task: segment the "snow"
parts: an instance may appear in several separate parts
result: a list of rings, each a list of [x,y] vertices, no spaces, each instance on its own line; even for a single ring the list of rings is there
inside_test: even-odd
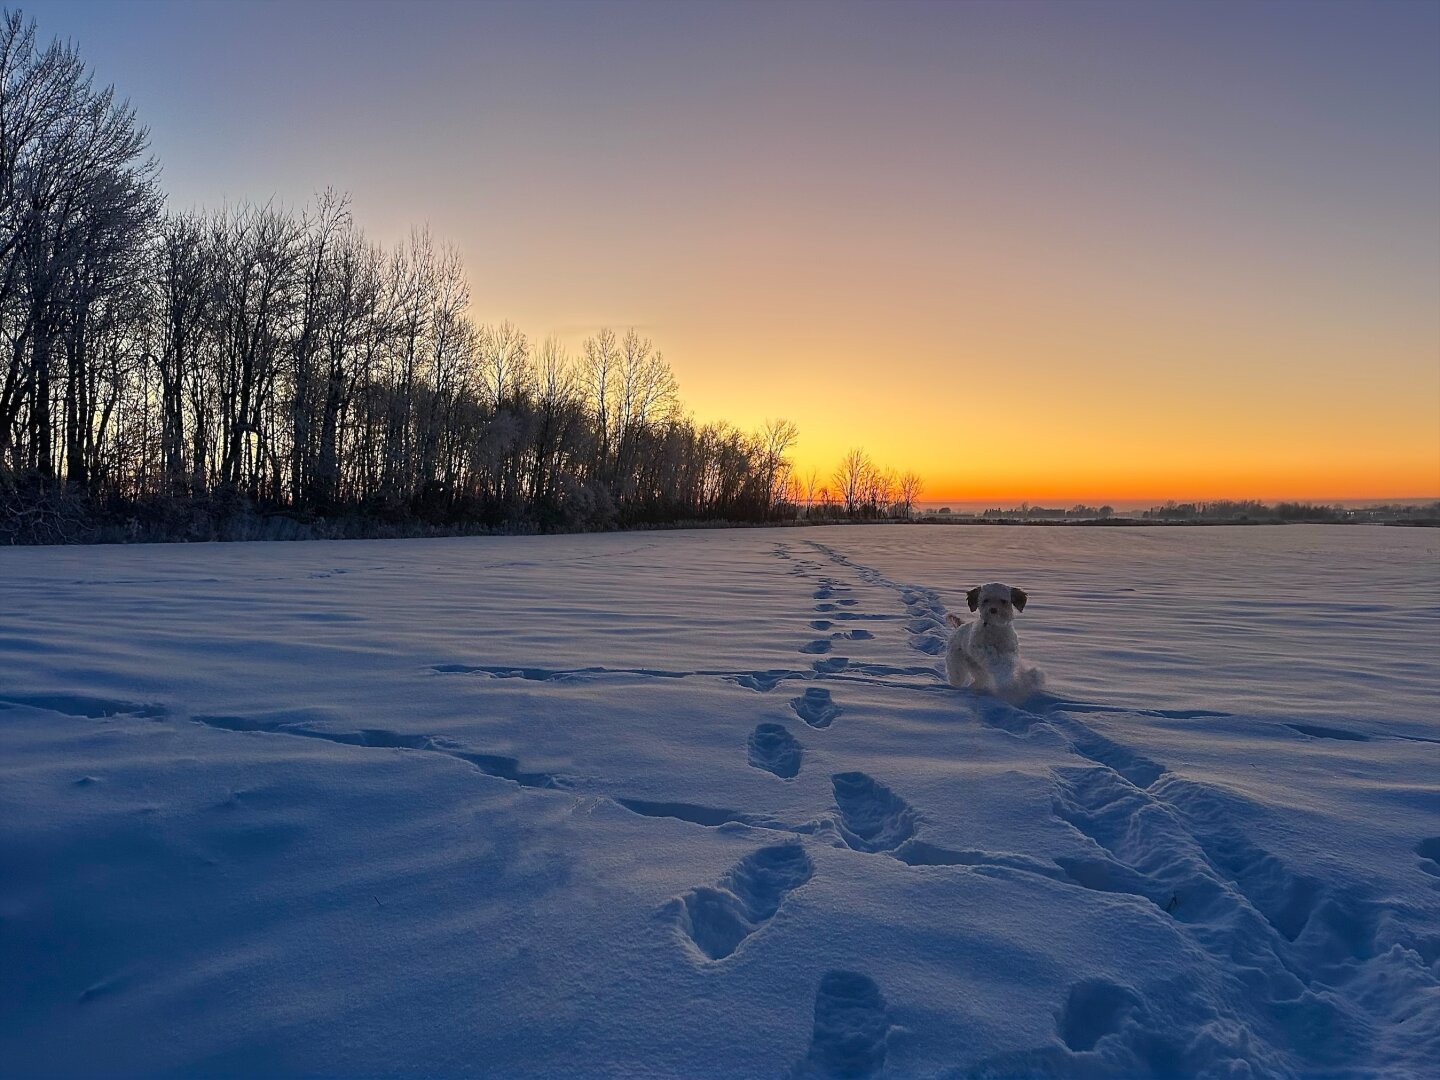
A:
[[[1330,527],[1081,530],[891,526],[526,538],[0,550],[0,1070],[7,1075],[477,1074],[510,1077],[1428,1076],[1440,1051],[1439,535],[1426,530]],[[1026,658],[1046,671],[1048,690],[1019,707],[941,683],[946,612],[965,613],[964,590],[994,579],[1030,592],[1017,628]]]

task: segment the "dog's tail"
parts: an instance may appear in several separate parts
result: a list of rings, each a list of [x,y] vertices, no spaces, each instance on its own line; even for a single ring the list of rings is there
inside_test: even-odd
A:
[[[957,615],[953,613],[946,614],[946,620],[947,624],[953,627],[958,628],[965,625],[963,620]]]

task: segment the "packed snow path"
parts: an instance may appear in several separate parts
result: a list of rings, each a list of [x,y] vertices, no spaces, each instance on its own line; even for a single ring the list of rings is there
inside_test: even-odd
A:
[[[1440,760],[1435,643],[1440,634],[1440,539],[1434,532],[1359,528],[1123,530],[858,527],[538,538],[0,551],[0,1058],[6,1074],[288,1073],[626,1077],[1431,1075],[1440,1049]],[[988,579],[1024,586],[1033,599],[1016,624],[1027,659],[1047,670],[1050,691],[1018,708],[943,683],[944,615]]]

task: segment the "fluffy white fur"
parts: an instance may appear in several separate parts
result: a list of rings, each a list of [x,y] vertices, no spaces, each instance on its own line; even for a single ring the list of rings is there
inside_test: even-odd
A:
[[[1024,591],[1001,583],[990,583],[970,590],[967,599],[970,610],[978,614],[978,620],[966,623],[953,614],[946,618],[955,629],[949,640],[946,656],[946,670],[951,685],[989,692],[1012,701],[1023,700],[1043,685],[1043,675],[1037,669],[1023,665],[1020,658],[1018,638],[1013,627],[1015,614],[1024,610],[1028,598]]]

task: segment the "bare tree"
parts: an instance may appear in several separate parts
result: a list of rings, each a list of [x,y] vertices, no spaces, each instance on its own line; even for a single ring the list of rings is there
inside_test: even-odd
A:
[[[389,265],[388,283],[396,330],[388,357],[387,426],[384,439],[384,488],[391,499],[404,500],[412,496],[415,488],[414,417],[420,365],[424,354],[435,287],[435,258],[434,245],[428,229],[413,230],[407,243],[393,253]]]
[[[578,467],[573,450],[583,419],[583,404],[578,377],[563,347],[553,338],[546,338],[537,355],[535,371],[535,397],[536,417],[530,497],[548,513],[554,513],[564,475]]]
[[[789,477],[790,463],[785,455],[798,439],[798,427],[793,423],[785,419],[767,420],[756,436],[760,467],[763,475],[765,500],[767,508],[775,504]]]
[[[652,425],[662,425],[670,419],[678,400],[678,387],[672,371],[649,339],[643,339],[633,328],[628,330],[620,343],[617,390],[610,398],[613,414],[608,424],[615,441],[615,471],[618,476],[630,476],[634,470],[641,433]]]
[[[96,437],[93,391],[98,391],[85,355],[93,337],[90,321],[104,306],[108,335],[117,333],[116,315],[134,307],[122,293],[132,288],[145,236],[160,213],[154,161],[144,158],[148,137],[128,103],[116,99],[113,87],[97,88],[72,44],[55,42],[39,50],[34,24],[8,11],[0,20],[0,315],[10,347],[0,391],[0,458],[54,477],[57,460],[65,460],[72,481],[85,485]]]
[[[246,206],[216,216],[211,224],[218,262],[216,306],[219,361],[219,405],[223,436],[220,481],[230,490],[273,499],[280,497],[279,455],[272,434],[277,416],[275,389],[299,304],[296,287],[304,234],[299,222],[272,205],[260,207]]]
[[[856,517],[867,494],[870,475],[875,469],[867,453],[861,448],[850,450],[842,460],[833,477],[836,494],[842,505],[846,516]]]
[[[804,483],[804,497],[807,513],[816,506],[819,492],[821,488],[821,483],[818,470],[812,467],[806,476]]]
[[[158,343],[152,359],[157,364],[161,398],[163,463],[167,494],[180,495],[190,490],[192,478],[202,481],[195,486],[203,490],[205,442],[201,434],[194,446],[194,469],[187,464],[186,414],[187,388],[195,394],[204,335],[209,326],[213,293],[213,270],[204,221],[194,213],[169,218],[160,226],[153,279]],[[206,422],[203,414],[195,419],[198,426]]]
[[[611,417],[618,375],[619,355],[614,332],[608,328],[601,328],[597,333],[583,342],[580,366],[581,379],[589,407],[595,417],[598,437],[595,449],[595,467],[597,474],[603,478],[607,470],[614,432]]]
[[[897,491],[898,497],[904,515],[907,519],[913,515],[916,502],[924,487],[922,479],[914,471],[907,471],[899,477]]]

